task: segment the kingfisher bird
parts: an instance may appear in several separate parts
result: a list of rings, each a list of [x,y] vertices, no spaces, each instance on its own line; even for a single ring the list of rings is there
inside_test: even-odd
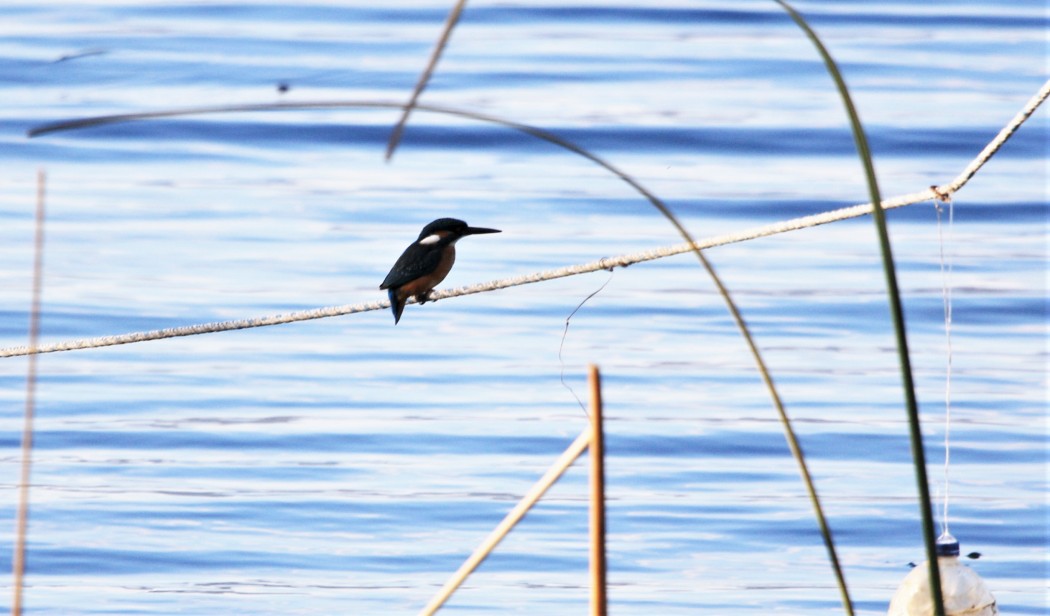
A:
[[[433,288],[447,276],[455,261],[455,243],[466,235],[500,233],[498,229],[471,227],[464,221],[452,218],[440,218],[426,225],[420,233],[416,241],[409,245],[398,259],[379,288],[388,292],[396,325],[401,317],[407,298],[414,296],[419,304],[426,303]]]

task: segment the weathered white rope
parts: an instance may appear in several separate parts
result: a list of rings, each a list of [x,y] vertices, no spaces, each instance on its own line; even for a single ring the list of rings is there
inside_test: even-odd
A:
[[[389,301],[382,301],[321,308],[256,318],[208,323],[157,330],[66,341],[37,346],[36,354],[113,346],[147,341],[267,326],[345,315],[389,308]],[[587,263],[432,293],[435,300],[491,291],[644,262],[692,251],[694,247],[686,243],[614,257]],[[882,209],[893,209],[933,199],[945,199],[963,187],[1050,94],[1049,80],[1025,106],[951,183],[882,201]],[[871,213],[873,206],[869,203],[853,206],[697,241],[695,248],[706,249],[858,217]],[[0,349],[0,358],[27,355],[31,353],[27,345]]]
[[[951,183],[937,188],[938,194],[947,199],[969,181],[977,172],[1002,146],[1020,127],[1050,95],[1050,80],[1047,80],[1040,89],[983,150]]]
[[[94,348],[170,338],[266,326],[345,315],[389,308],[389,300],[321,308],[256,318],[208,323],[157,330],[59,342],[38,346],[37,353],[44,353]],[[687,242],[676,245],[635,253],[601,259],[597,261],[468,286],[433,292],[432,299],[437,300],[485,292],[635,264],[689,252],[693,249]],[[870,204],[863,204],[726,235],[698,240],[695,246],[705,249],[810,227],[869,214],[872,209]],[[933,188],[883,202],[883,208],[890,209],[937,198]],[[0,349],[0,357],[28,355],[30,350],[25,346]]]

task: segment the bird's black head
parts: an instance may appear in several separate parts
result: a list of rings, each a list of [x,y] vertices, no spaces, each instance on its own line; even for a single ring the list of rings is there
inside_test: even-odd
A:
[[[458,235],[460,231],[468,227],[467,223],[461,220],[453,218],[441,218],[431,222],[424,227],[420,233],[418,239],[422,239],[438,232],[454,233]]]
[[[470,227],[467,223],[461,220],[453,218],[441,218],[431,222],[424,227],[420,233],[417,241],[421,241],[432,236],[441,237],[451,237],[457,239],[463,236],[475,234],[498,233],[502,231],[495,229]]]

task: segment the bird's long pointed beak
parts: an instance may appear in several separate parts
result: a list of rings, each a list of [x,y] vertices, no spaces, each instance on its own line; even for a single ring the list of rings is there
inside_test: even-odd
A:
[[[485,234],[495,233],[499,233],[502,231],[497,229],[485,228],[468,227],[462,231],[462,235]]]

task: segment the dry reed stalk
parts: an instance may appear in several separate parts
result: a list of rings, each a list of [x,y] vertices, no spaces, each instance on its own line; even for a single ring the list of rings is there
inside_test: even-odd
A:
[[[438,41],[433,49],[427,65],[416,84],[409,101],[405,106],[401,116],[391,133],[385,154],[385,160],[390,161],[398,145],[412,110],[415,108],[417,101],[423,90],[428,83],[447,44],[453,30],[459,19],[467,0],[459,0],[450,12]]]
[[[607,575],[605,541],[606,537],[604,463],[603,409],[599,368],[592,364],[589,368],[591,438],[589,449],[590,459],[590,557],[591,591],[590,612],[592,616],[606,616],[607,610],[606,581]]]
[[[13,584],[11,616],[21,616],[23,609],[26,541],[28,527],[29,489],[31,474],[33,431],[38,355],[35,351],[38,344],[42,285],[45,208],[45,171],[39,170],[37,177],[33,275],[28,348],[32,351],[28,358],[24,420],[21,444],[21,466],[19,488],[19,500],[16,518],[15,546],[12,561]]]
[[[424,608],[420,612],[420,616],[429,616],[437,612],[463,582],[495,548],[510,531],[574,462],[587,447],[591,440],[591,430],[583,431],[518,503],[476,549]]]

